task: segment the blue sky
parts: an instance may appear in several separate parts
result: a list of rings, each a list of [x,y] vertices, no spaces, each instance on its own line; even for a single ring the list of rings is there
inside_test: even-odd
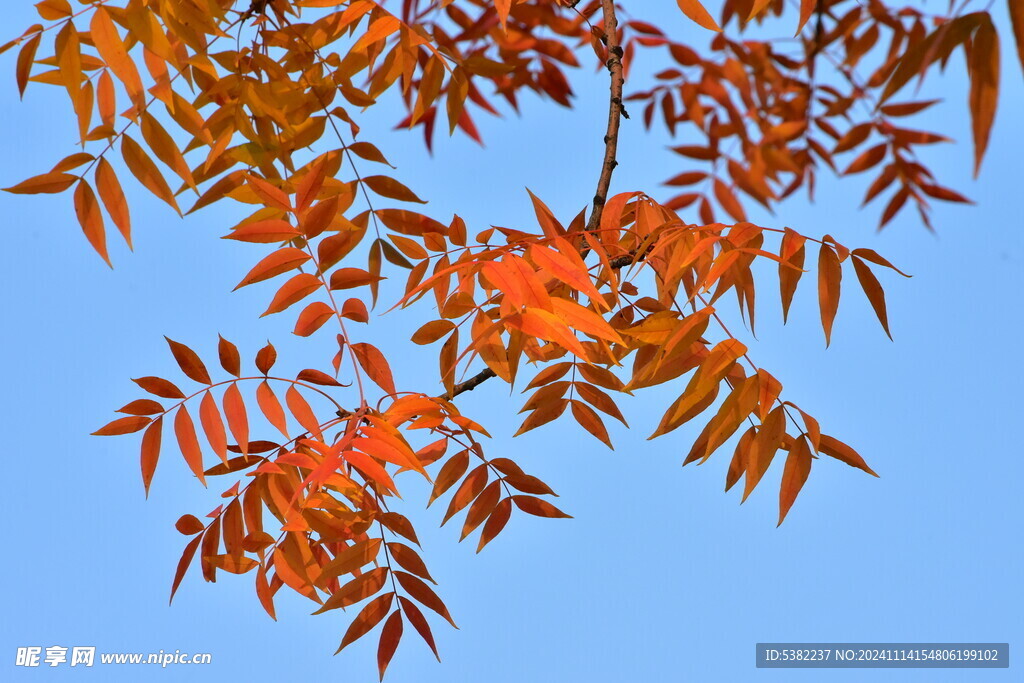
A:
[[[953,671],[755,670],[755,642],[1010,642],[1012,651],[1022,641],[1019,480],[1021,305],[1024,207],[1019,200],[1024,90],[1002,3],[995,4],[1004,40],[1001,108],[981,178],[973,182],[962,64],[955,60],[947,79],[924,90],[947,100],[918,121],[958,139],[926,157],[941,179],[978,201],[974,207],[936,206],[933,237],[908,212],[879,235],[874,230],[880,206],[858,211],[863,183],[824,181],[815,204],[796,198],[762,222],[875,249],[915,277],[883,277],[895,343],[888,340],[850,277],[829,350],[824,348],[812,282],[803,283],[787,326],[781,326],[774,278],[762,282],[755,360],[782,380],[788,396],[862,453],[882,477],[876,480],[837,462],[820,460],[784,526],[776,530],[778,466],[746,503],[721,491],[729,456],[722,452],[701,467],[679,467],[700,423],[649,443],[645,438],[676,394],[665,388],[622,403],[633,430],[613,429],[614,453],[565,421],[513,439],[523,398],[492,382],[465,397],[466,410],[492,431],[488,454],[512,457],[553,486],[572,521],[514,517],[506,531],[479,556],[454,527],[437,528],[443,511],[418,507],[416,494],[407,496],[430,568],[460,630],[432,621],[443,664],[409,631],[387,675],[389,681],[860,681],[962,681],[971,675]],[[0,679],[80,677],[99,681],[321,678],[357,682],[377,680],[372,637],[331,658],[352,614],[316,615],[302,598],[279,599],[277,624],[257,604],[249,574],[207,584],[191,573],[168,608],[170,578],[185,541],[172,527],[179,515],[215,508],[219,489],[197,487],[180,459],[165,451],[147,502],[138,473],[137,440],[88,436],[138,393],[129,377],[177,373],[161,335],[185,342],[212,360],[218,333],[238,343],[248,358],[270,338],[288,369],[322,365],[331,340],[294,338],[288,317],[258,319],[273,289],[230,291],[259,255],[259,248],[219,240],[239,214],[219,207],[181,221],[150,196],[132,191],[136,253],[115,246],[113,272],[90,251],[73,218],[69,197],[0,197],[6,228],[0,346],[5,378],[0,409],[8,444],[3,497],[7,560],[0,565]],[[521,116],[479,120],[486,149],[460,137],[438,140],[433,158],[422,152],[418,132],[381,137],[389,126],[369,121],[366,130],[439,219],[456,211],[478,230],[489,224],[533,226],[527,186],[566,221],[593,195],[608,90],[603,76],[586,69],[574,73],[575,111],[526,98]],[[19,105],[13,78],[13,54],[0,57],[8,85],[0,91],[0,120],[8,134],[0,165],[2,187],[47,169],[73,147],[74,128],[65,98],[53,88],[34,86]],[[13,666],[17,646],[91,645],[108,652],[211,652],[212,666],[155,670],[111,666],[28,673]],[[646,135],[635,119],[625,125],[614,189],[660,192],[659,182],[679,171],[660,134]],[[400,312],[375,319],[366,334],[386,349],[400,350],[423,312]],[[436,380],[436,348],[416,348],[394,365],[399,384],[421,388]],[[5,9],[6,35],[33,21],[29,2]],[[1013,669],[976,674],[968,680],[1014,680]],[[670,9],[665,20],[676,32],[696,32]]]

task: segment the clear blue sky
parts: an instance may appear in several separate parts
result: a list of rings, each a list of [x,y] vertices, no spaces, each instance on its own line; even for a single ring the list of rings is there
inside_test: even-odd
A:
[[[394,682],[631,681],[909,681],[1020,680],[1016,671],[767,671],[754,669],[754,645],[758,641],[951,642],[1023,642],[1020,540],[1021,310],[1024,258],[1020,163],[1024,90],[1002,5],[994,6],[1004,35],[1001,110],[980,181],[972,182],[962,63],[954,59],[948,79],[925,89],[948,100],[920,121],[960,141],[934,149],[927,159],[945,182],[977,199],[977,207],[938,206],[933,237],[908,212],[880,235],[873,232],[880,207],[857,211],[863,185],[823,181],[815,206],[797,198],[763,221],[881,251],[914,278],[884,277],[895,344],[885,337],[851,277],[829,349],[824,350],[812,281],[799,290],[789,326],[781,327],[774,279],[763,281],[754,359],[782,379],[788,396],[865,454],[880,480],[823,458],[783,527],[776,529],[778,466],[744,506],[721,488],[729,458],[722,452],[701,468],[679,466],[700,424],[651,442],[643,440],[675,393],[659,390],[623,404],[635,431],[615,430],[613,453],[567,422],[512,439],[522,398],[491,382],[462,401],[494,434],[488,453],[513,457],[553,486],[573,520],[547,521],[519,515],[481,556],[450,527],[437,529],[442,511],[410,505],[431,570],[461,631],[432,621],[443,661],[439,666],[410,630],[387,675]],[[171,450],[164,453],[149,500],[144,500],[134,437],[106,439],[88,435],[139,393],[128,377],[176,374],[162,335],[188,343],[213,359],[218,332],[238,343],[249,358],[269,337],[291,370],[321,362],[329,341],[293,338],[288,317],[258,319],[272,290],[230,291],[258,256],[258,249],[219,240],[237,215],[221,207],[181,221],[155,200],[132,190],[136,252],[114,246],[112,272],[90,251],[73,218],[69,197],[0,197],[5,226],[0,347],[4,378],[0,414],[7,439],[2,503],[6,547],[0,569],[0,680],[76,677],[107,681],[325,679],[357,683],[376,680],[373,638],[331,658],[353,612],[311,616],[308,600],[278,599],[278,623],[266,617],[254,597],[251,574],[207,584],[191,573],[168,608],[170,578],[185,541],[171,525],[184,512],[202,514],[216,505],[219,489],[198,487]],[[605,78],[587,69],[574,73],[575,112],[525,98],[523,116],[480,120],[486,150],[461,137],[439,140],[432,160],[422,152],[417,133],[374,139],[439,219],[457,211],[477,230],[490,223],[533,226],[527,186],[567,220],[593,195],[607,94]],[[0,119],[6,132],[0,182],[5,187],[49,167],[72,149],[74,132],[66,99],[54,88],[34,85],[19,105],[10,53],[1,59]],[[108,652],[210,651],[214,664],[195,668],[103,667],[26,672],[13,666],[17,646],[91,645]],[[614,189],[660,192],[658,182],[679,171],[662,137],[644,135],[636,118],[626,123]],[[416,349],[394,367],[401,385],[424,388],[435,378],[436,349]],[[403,349],[413,316],[400,313],[373,320],[370,336],[389,349]],[[23,0],[4,9],[4,38],[33,22],[31,5]],[[670,6],[665,13],[673,30],[693,32]]]

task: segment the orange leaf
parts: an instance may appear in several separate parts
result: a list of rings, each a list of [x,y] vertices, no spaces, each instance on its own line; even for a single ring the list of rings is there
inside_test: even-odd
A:
[[[12,187],[3,189],[7,192],[17,194],[53,194],[65,191],[80,178],[71,174],[60,172],[51,172],[32,177]]]
[[[542,499],[531,496],[523,495],[515,495],[510,498],[519,509],[529,514],[542,517],[551,518],[571,518],[571,516],[563,512],[553,505]]]
[[[293,415],[303,428],[318,438],[321,438],[321,432],[318,420],[309,405],[299,392],[292,384],[286,392],[286,404]]]
[[[487,484],[488,476],[487,466],[483,464],[478,466],[467,476],[454,495],[442,521],[443,526],[449,519],[472,502],[483,490]]]
[[[339,290],[353,288],[372,284],[383,279],[382,277],[373,275],[362,269],[351,267],[346,267],[337,270],[331,274],[330,283],[330,289],[335,290]]]
[[[299,336],[307,337],[313,334],[329,320],[335,313],[333,309],[324,302],[316,301],[305,307],[298,317],[293,333]]]
[[[300,224],[303,234],[309,239],[318,236],[330,227],[338,213],[340,200],[338,196],[334,196],[316,204],[303,214]]]
[[[389,395],[394,395],[396,390],[390,368],[383,354],[373,345],[366,343],[358,343],[349,345],[360,365],[369,377]]]
[[[274,393],[265,379],[257,388],[256,395],[258,404],[267,420],[287,438],[288,438],[286,419],[284,411]]]
[[[101,57],[124,85],[129,94],[137,104],[142,104],[142,98],[144,94],[142,82],[134,62],[128,53],[107,10],[102,7],[98,7],[92,18],[90,25],[90,35]]]
[[[140,416],[130,416],[117,419],[109,423],[91,434],[102,436],[122,435],[137,432],[149,425],[151,421],[150,417]]]
[[[401,611],[395,611],[387,620],[382,630],[378,647],[377,657],[380,680],[382,681],[386,670],[397,648],[403,632],[403,624]]]
[[[236,383],[231,383],[225,392],[223,399],[225,416],[232,434],[236,440],[243,456],[248,455],[249,439],[249,429],[246,411],[242,397]]]
[[[483,548],[486,545],[498,535],[505,526],[510,518],[512,503],[511,498],[505,498],[498,503],[491,512],[483,527],[476,552],[479,553]]]
[[[175,359],[185,375],[197,382],[205,384],[212,384],[211,379],[205,366],[202,362],[197,354],[185,345],[165,337]]]
[[[333,377],[321,371],[313,369],[303,369],[296,377],[297,380],[325,386],[344,386]]]
[[[855,256],[853,262],[856,274],[861,285],[887,335],[892,339],[888,324],[884,291],[879,282],[869,267],[859,258]]]
[[[1008,0],[1009,12],[1011,19],[1012,26],[1016,41],[1017,49],[1022,66],[1024,66],[1024,6],[1016,0]]]
[[[98,203],[91,187],[83,180],[75,187],[74,198],[75,212],[84,233],[90,243],[100,256],[110,265],[110,261],[107,252],[104,226]]]
[[[998,34],[986,13],[984,19],[973,37],[969,54],[970,94],[969,98],[975,153],[975,163],[974,174],[977,178],[987,146],[997,107],[1000,61]]]
[[[679,7],[686,16],[699,25],[709,30],[720,32],[721,28],[717,24],[701,3],[696,0],[677,0]]]
[[[300,273],[288,280],[276,293],[271,303],[261,317],[285,310],[318,289],[321,285],[320,280],[314,275],[307,273]]]
[[[335,558],[322,567],[317,583],[323,585],[329,580],[345,574],[350,574],[373,562],[378,555],[381,546],[382,540],[378,538],[373,538],[357,542],[338,553]]]
[[[19,94],[23,96],[31,74],[31,69],[34,62],[36,53],[41,40],[41,26],[40,31],[26,42],[19,52],[16,67],[16,79],[19,91]]]
[[[395,570],[394,575],[398,580],[399,584],[404,588],[409,595],[421,604],[433,610],[446,619],[453,627],[458,628],[454,622],[444,604],[429,586],[413,575]]]
[[[240,377],[240,356],[237,347],[232,343],[219,336],[218,351],[220,361],[223,368],[228,372],[236,377]]]
[[[378,592],[384,586],[388,572],[388,567],[378,567],[350,581],[332,594],[320,609],[312,614],[320,614],[330,610],[351,605],[365,599]]]
[[[469,460],[469,451],[462,451],[449,459],[442,467],[435,480],[433,489],[430,497],[428,501],[428,507],[435,500],[446,492],[457,481],[461,478],[468,468]]]
[[[253,175],[249,175],[245,178],[249,186],[258,197],[269,207],[277,208],[286,211],[291,211],[291,205],[287,195],[282,190],[266,180]]]
[[[203,536],[197,536],[187,544],[185,549],[177,565],[172,585],[169,602],[172,602],[174,595],[195,555]]]
[[[583,402],[573,399],[570,403],[572,413],[577,422],[596,438],[601,441],[611,449],[614,450],[606,428],[598,414]]]
[[[349,626],[335,654],[339,653],[343,649],[360,638],[374,628],[389,612],[395,595],[393,591],[379,596],[367,604],[360,612]]]
[[[420,327],[413,335],[411,339],[415,344],[422,345],[433,343],[456,327],[450,320],[435,320],[427,323]]]
[[[495,480],[484,489],[469,508],[460,537],[460,542],[488,518],[490,514],[499,502],[501,491],[501,484],[500,480]]]
[[[211,392],[206,391],[201,401],[199,413],[201,424],[212,449],[226,464],[227,461],[227,447],[226,434],[219,410]]]
[[[238,289],[245,286],[268,279],[285,272],[297,268],[311,258],[305,251],[292,247],[286,247],[277,250],[260,261],[234,289]]]
[[[839,304],[841,278],[842,274],[840,262],[835,251],[825,243],[822,243],[819,252],[818,267],[819,271],[818,282],[818,295],[821,318],[826,340],[826,346],[830,345],[830,339],[833,323]]]
[[[205,525],[196,517],[190,514],[187,514],[180,517],[175,524],[175,528],[184,535],[193,535],[201,532],[205,529]]]
[[[404,569],[430,581],[436,583],[430,575],[423,561],[417,553],[410,547],[401,543],[395,542],[391,542],[387,544],[387,548],[394,560]]]
[[[286,242],[302,235],[294,226],[279,218],[274,218],[247,223],[236,228],[229,234],[224,236],[224,239],[229,239],[251,243],[273,243]]]
[[[843,174],[848,175],[865,171],[873,167],[879,163],[885,158],[886,152],[886,144],[883,143],[869,149],[864,152],[854,160]]]
[[[789,309],[800,278],[802,274],[805,255],[805,238],[787,227],[781,244],[780,251],[779,275],[784,321],[788,318]]]
[[[101,157],[98,161],[95,176],[98,193],[109,215],[121,233],[129,247],[132,246],[130,230],[130,217],[127,203],[121,186],[112,168],[105,158]]]
[[[153,475],[157,470],[157,462],[160,458],[160,442],[164,426],[164,417],[158,417],[145,431],[142,435],[142,445],[140,461],[142,468],[142,485],[145,490],[146,497],[150,496],[150,484],[153,480]]]
[[[131,380],[136,384],[149,393],[165,398],[178,399],[185,399],[185,394],[172,383],[164,379],[157,377],[148,376]]]
[[[801,0],[799,24],[795,34],[798,37],[803,28],[814,12],[818,4],[819,0]]]
[[[861,456],[853,449],[847,445],[828,435],[823,434],[820,436],[819,451],[843,462],[851,466],[862,470],[873,476],[878,477],[878,475],[869,467]]]
[[[406,202],[422,203],[426,203],[418,197],[404,185],[393,179],[382,175],[363,177],[362,182],[374,192],[381,196]]]
[[[201,448],[195,432],[194,424],[185,406],[183,404],[177,411],[175,417],[174,428],[179,447],[187,464],[200,481],[205,487],[205,480]]]
[[[778,526],[782,523],[809,475],[812,463],[812,456],[806,440],[802,437],[798,437],[790,449],[786,462],[782,478],[780,493],[780,512]]]
[[[255,364],[258,370],[266,376],[277,360],[277,352],[273,345],[269,343],[258,351],[255,360]]]
[[[133,415],[150,415],[163,412],[163,408],[161,404],[150,399],[137,399],[124,406],[116,411],[117,412]]]
[[[129,135],[122,135],[122,155],[127,166],[131,172],[139,181],[145,187],[154,195],[168,204],[177,212],[181,213],[173,194],[165,179],[155,164],[137,143]]]

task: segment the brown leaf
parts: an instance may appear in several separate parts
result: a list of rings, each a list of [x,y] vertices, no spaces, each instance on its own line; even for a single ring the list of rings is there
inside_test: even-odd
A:
[[[550,503],[542,499],[531,496],[521,495],[515,495],[510,498],[521,510],[529,514],[542,517],[553,518],[571,518],[571,516],[566,514]]]
[[[346,647],[360,638],[374,628],[389,612],[395,596],[395,592],[389,592],[379,596],[367,604],[360,612],[349,626],[335,654],[337,654]]]
[[[423,605],[433,610],[446,619],[453,627],[458,628],[454,622],[444,604],[441,600],[428,585],[418,578],[405,572],[395,571],[394,574],[400,584],[410,596]]]
[[[892,339],[888,324],[884,291],[879,282],[869,267],[859,257],[853,256],[853,262],[856,274],[861,285],[887,335]]]
[[[396,650],[402,635],[403,629],[403,624],[401,611],[395,611],[387,620],[382,630],[378,647],[377,657],[380,680],[382,681],[387,668]]]
[[[969,98],[975,153],[974,174],[977,178],[989,140],[991,128],[996,114],[998,95],[1000,60],[998,35],[987,14],[973,37],[969,54],[970,94]]]
[[[435,642],[432,635],[429,625],[420,610],[412,601],[400,596],[399,601],[406,617],[431,649],[438,661],[440,661]]]
[[[484,524],[476,551],[478,553],[503,530],[510,517],[512,504],[511,498],[505,498],[498,503],[491,512]]]
[[[170,339],[165,336],[167,342],[177,363],[185,375],[197,382],[210,385],[212,381],[205,366],[197,354],[185,345]]]
[[[191,514],[187,514],[180,517],[175,524],[175,528],[184,535],[193,535],[202,532],[206,527],[198,518]]]
[[[219,336],[218,351],[220,361],[223,369],[236,377],[240,377],[241,367],[240,355],[236,346],[232,343]]]

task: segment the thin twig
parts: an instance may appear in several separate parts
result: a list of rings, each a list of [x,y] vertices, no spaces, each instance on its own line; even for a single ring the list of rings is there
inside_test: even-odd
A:
[[[623,51],[618,41],[618,27],[614,0],[602,0],[603,16],[603,34],[600,41],[607,47],[608,57],[605,63],[610,75],[609,117],[606,132],[603,139],[605,150],[590,218],[587,227],[588,233],[599,228],[604,206],[607,200],[612,174],[616,166],[617,145],[621,118],[628,118],[622,100],[624,79],[622,61]],[[497,375],[491,368],[485,368],[470,378],[454,386],[452,391],[445,394],[441,397],[449,401],[461,394],[474,389],[487,380]],[[633,261],[633,255],[627,261],[623,261],[621,265],[627,265]]]

